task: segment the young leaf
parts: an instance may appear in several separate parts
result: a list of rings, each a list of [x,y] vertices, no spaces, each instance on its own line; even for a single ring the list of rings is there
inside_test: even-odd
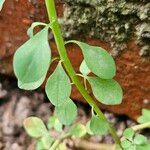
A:
[[[33,22],[30,27],[27,31],[27,35],[31,38],[33,37],[33,31],[36,26],[46,26],[47,24],[40,22]]]
[[[101,79],[98,77],[89,77],[87,78],[92,88],[93,93],[97,100],[104,104],[109,105],[113,105],[120,104],[122,101],[122,94],[123,96],[122,90],[120,86],[115,80],[111,79],[107,80],[103,79]]]
[[[0,0],[0,12],[2,10],[5,0]]]
[[[48,40],[48,27],[46,27],[25,43],[16,51],[13,62],[14,70],[15,74],[18,79],[20,88],[22,88],[28,90],[35,89],[39,87],[43,82],[48,70],[50,64],[51,54],[49,45]]]
[[[48,134],[39,139],[38,140],[36,144],[36,150],[48,150],[54,141],[54,139]]]
[[[49,118],[47,125],[48,129],[54,128],[56,131],[61,132],[62,132],[62,125],[56,116],[53,116]]]
[[[24,89],[33,90],[40,86],[41,84],[41,82],[42,84],[46,77],[46,73],[42,78],[35,82],[27,83],[22,83],[22,82],[18,80],[18,86],[20,89]]]
[[[42,144],[43,142],[44,149],[48,150],[54,141],[54,139],[48,134],[46,135],[45,135],[41,138]]]
[[[83,60],[80,66],[80,68],[79,68],[81,73],[85,76],[86,76],[91,72],[87,66],[85,60]]]
[[[103,135],[108,133],[109,126],[107,122],[105,120],[101,119],[97,116],[93,115],[95,116],[92,116],[90,123],[90,129],[94,134],[98,134]]]
[[[41,140],[38,140],[35,147],[36,150],[44,150],[45,149],[43,144]]]
[[[148,141],[146,137],[140,134],[136,134],[134,140],[134,144],[139,145],[149,144],[148,143]]]
[[[86,127],[83,125],[79,123],[79,124],[74,125],[70,130],[69,133],[70,134],[73,136],[78,137],[76,138],[80,138],[86,135],[87,131],[86,133]]]
[[[123,140],[122,142],[121,140],[121,144],[124,149],[128,149],[132,144],[131,142],[127,140]]]
[[[129,140],[132,141],[133,137],[135,133],[133,129],[132,128],[128,128],[124,130],[126,131],[123,132],[123,136]]]
[[[86,63],[89,69],[95,74],[101,78],[106,79],[112,79],[115,75],[116,70],[115,65],[115,63],[111,55],[105,50],[100,47],[91,46],[85,43],[73,40],[66,42],[69,43],[76,43],[82,50],[84,57]]]
[[[49,99],[53,105],[58,106],[62,105],[66,100],[67,102],[67,100],[71,93],[71,85],[70,81],[61,64],[62,63],[59,63],[56,69],[53,73],[49,78],[46,84],[46,93]]]
[[[77,115],[77,107],[72,100],[68,99],[67,100],[63,105],[62,103],[62,105],[55,108],[56,114],[56,115],[61,123],[65,125],[70,125],[75,119]]]
[[[142,109],[142,115],[138,118],[138,122],[141,123],[143,123],[150,122],[150,110],[146,109]]]
[[[48,131],[47,130],[43,122],[40,118],[34,117],[27,117],[29,118],[25,119],[23,125],[24,123],[24,127],[26,131],[30,136],[35,138],[39,138],[47,134]]]
[[[150,144],[145,144],[147,145],[138,145],[136,148],[136,150],[150,150]]]
[[[90,121],[88,121],[86,125],[86,129],[88,134],[90,135],[94,135],[95,134],[91,131],[90,126]]]

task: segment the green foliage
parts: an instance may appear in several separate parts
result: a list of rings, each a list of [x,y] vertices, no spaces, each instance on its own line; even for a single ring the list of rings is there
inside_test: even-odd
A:
[[[65,125],[70,125],[75,119],[77,115],[77,107],[72,100],[68,98],[66,102],[65,103],[61,105],[56,107],[55,109],[56,115],[61,123]]]
[[[0,0],[0,12],[2,10],[5,0]]]
[[[141,149],[145,150],[149,150],[146,148],[149,148],[150,146],[146,137],[140,134],[135,133],[133,129],[132,128],[128,128],[124,131],[123,135],[124,137],[121,143],[121,144],[124,149],[125,150],[143,150]]]
[[[85,60],[83,60],[80,66],[80,68],[79,68],[81,73],[85,76],[86,76],[91,72],[87,66]]]
[[[27,31],[27,35],[31,38],[32,38],[34,34],[33,33],[35,27],[40,26],[46,26],[47,24],[40,22],[33,22],[30,27]]]
[[[105,117],[102,113],[96,114],[95,115],[94,111],[97,112],[98,108],[95,104],[94,100],[88,94],[87,90],[78,82],[80,82],[76,75],[76,74],[71,65],[64,46],[64,42],[62,38],[61,33],[57,19],[54,6],[54,1],[45,0],[47,9],[48,8],[49,12],[48,14],[52,21],[51,25],[39,22],[33,23],[27,32],[30,37],[30,39],[19,48],[14,55],[14,59],[13,63],[14,69],[15,74],[18,80],[18,85],[21,89],[32,90],[36,89],[43,83],[45,79],[50,65],[51,59],[51,53],[48,41],[48,31],[51,26],[52,31],[53,31],[57,46],[59,54],[61,59],[57,66],[55,70],[50,76],[47,81],[45,89],[47,96],[50,101],[55,107],[55,116],[49,118],[47,126],[50,131],[52,128],[62,133],[59,138],[52,138],[42,120],[36,117],[31,117],[27,118],[24,122],[24,127],[27,133],[32,137],[37,139],[36,150],[49,150],[52,146],[52,149],[57,150],[65,150],[66,148],[64,145],[63,141],[65,138],[72,137],[78,138],[82,137],[88,133],[92,135],[97,134],[102,135],[108,133],[109,130],[112,135],[117,137],[115,131],[111,127]],[[95,96],[101,103],[111,105],[120,104],[122,99],[122,90],[120,86],[116,81],[112,79],[115,75],[116,72],[115,63],[113,59],[109,53],[105,50],[99,47],[91,46],[85,43],[77,41],[69,41],[66,43],[76,43],[81,49],[83,53],[84,59],[80,66],[80,72],[83,74],[85,86],[87,79],[91,85],[93,92]],[[86,127],[79,123],[73,126],[72,124],[76,118],[77,114],[77,107],[74,102],[70,99],[71,91],[71,82],[76,85],[76,86],[87,101],[93,108],[93,114],[91,120],[87,123]],[[128,141],[128,146],[133,149],[134,146],[139,144],[137,141],[140,139],[140,143],[146,143],[143,137],[136,135],[134,139],[127,130],[124,135]],[[42,30],[34,35],[34,28],[41,25],[46,27]],[[68,131],[62,131],[63,125],[71,126]],[[86,77],[90,72],[94,73],[97,77]],[[129,139],[134,141],[130,143]],[[127,141],[123,142],[127,143]],[[123,144],[126,146],[127,144]],[[65,68],[64,70],[63,65]]]
[[[123,134],[123,136],[131,141],[133,140],[133,137],[135,133],[133,129],[132,128],[129,128],[125,129],[125,130]]]
[[[46,149],[46,150],[50,148],[54,141],[54,139],[48,134],[44,135],[41,139],[41,141],[43,145],[44,149]]]
[[[87,131],[85,126],[79,123],[73,126],[72,127],[69,131],[68,133],[73,136],[78,137],[76,138],[80,138],[86,135]]]
[[[34,36],[19,48],[16,52],[14,56],[13,67],[14,65],[14,70],[15,74],[18,79],[18,85],[21,89],[32,90],[38,88],[43,82],[46,76],[50,63],[50,61],[51,55],[48,40],[47,42],[48,36],[48,27],[45,27],[45,28]]]
[[[48,121],[47,125],[48,129],[54,128],[56,131],[61,132],[62,132],[62,128],[63,126],[61,122],[60,124],[60,122],[56,116],[51,116]]]
[[[95,134],[91,131],[90,126],[90,120],[89,120],[86,125],[86,129],[88,134],[90,135],[94,135]]]
[[[144,136],[140,134],[136,134],[134,139],[134,143],[138,145],[143,145],[148,143],[147,138]]]
[[[24,123],[24,127],[26,131],[31,137],[35,138],[39,138],[45,136],[47,134],[47,130],[42,120],[36,117],[30,117],[26,119],[25,118],[23,125]]]
[[[91,85],[94,96],[98,99],[97,100],[104,104],[111,105],[120,104],[122,100],[122,90],[120,86],[115,80],[111,79],[108,80],[102,79],[98,77],[89,77],[87,78],[88,80]]]
[[[67,101],[71,93],[71,85],[70,80],[64,70],[60,62],[57,67],[53,73],[49,78],[46,84],[46,93],[48,97],[52,104],[56,106],[60,106]]]
[[[95,115],[93,116],[92,117],[90,123],[90,129],[93,134],[96,134],[103,135],[108,133],[109,126],[108,122],[107,122],[104,120],[99,118],[99,117]]]
[[[142,109],[142,116],[139,117],[138,120],[139,123],[143,123],[150,122],[150,110],[146,109]]]
[[[105,50],[100,47],[91,46],[85,43],[77,41],[72,40],[67,42],[68,43],[76,43],[81,49],[83,53],[85,61],[88,67],[92,72],[98,76],[103,79],[112,79],[115,75],[116,70],[115,65],[115,63],[111,55]]]

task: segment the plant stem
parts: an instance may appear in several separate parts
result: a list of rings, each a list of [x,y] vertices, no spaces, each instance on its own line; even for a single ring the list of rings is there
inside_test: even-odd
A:
[[[64,139],[65,141],[65,139],[70,137],[70,134],[65,134],[65,135],[60,138],[61,139],[56,140],[49,150],[56,150],[61,142],[63,142]]]
[[[141,130],[146,128],[150,128],[150,122],[148,122],[138,125],[136,125],[132,127],[131,128],[135,131]]]
[[[60,27],[59,25],[57,16],[56,11],[55,4],[54,0],[45,0],[49,19],[53,23],[51,28],[54,35],[55,40],[58,50],[60,57],[63,62],[65,68],[72,81],[76,86],[78,90],[82,95],[89,105],[92,107],[99,117],[100,118],[108,122],[109,124],[109,131],[111,134],[113,138],[117,145],[118,144],[122,148],[121,146],[119,137],[118,137],[116,132],[114,128],[107,120],[106,118],[93,99],[88,93],[85,89],[83,85],[81,83],[77,76],[67,55],[67,54],[64,41],[62,36]]]

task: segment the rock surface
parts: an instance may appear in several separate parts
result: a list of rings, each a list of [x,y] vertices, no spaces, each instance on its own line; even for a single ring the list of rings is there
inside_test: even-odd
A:
[[[116,58],[117,71],[116,80],[120,83],[122,87],[124,92],[124,96],[123,103],[117,106],[111,106],[99,105],[103,108],[118,114],[124,114],[134,119],[140,114],[142,108],[150,108],[150,62],[145,60],[140,57],[139,52],[139,48],[134,41],[131,41],[126,48],[118,58]],[[0,31],[1,35],[0,40],[0,73],[7,75],[13,75],[12,61],[13,55],[15,51],[21,44],[25,42],[28,38],[26,34],[27,29],[31,24],[32,22],[36,21],[40,21],[47,22],[47,18],[44,4],[43,0],[30,0],[32,1],[22,0],[17,1],[13,0],[11,1],[6,1],[3,9],[0,13]],[[70,45],[68,48],[68,54],[73,64],[74,68],[78,71],[79,64],[80,64],[83,58],[81,53],[77,47]],[[100,46],[110,51],[111,49],[109,44],[100,40],[92,38],[87,38],[83,39],[90,44]],[[72,99],[83,101],[83,99],[76,89],[77,88],[73,88],[72,93]],[[63,14],[63,5],[62,1],[57,1],[57,5],[58,15],[61,17]],[[50,44],[53,51],[53,55],[55,56],[57,55],[56,46],[52,40]],[[52,69],[56,66],[53,64]]]

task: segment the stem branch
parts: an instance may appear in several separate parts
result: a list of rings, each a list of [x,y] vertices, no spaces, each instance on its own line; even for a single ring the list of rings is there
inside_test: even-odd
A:
[[[141,130],[146,128],[150,128],[150,122],[148,122],[138,125],[133,126],[132,129],[135,131]]]

